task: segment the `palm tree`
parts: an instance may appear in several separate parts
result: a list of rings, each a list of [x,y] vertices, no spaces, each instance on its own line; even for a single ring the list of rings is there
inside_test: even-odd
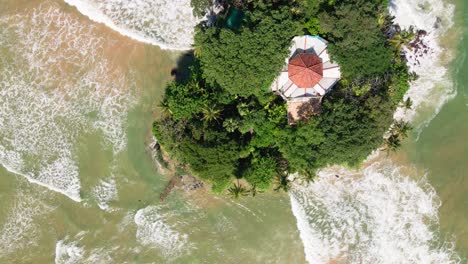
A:
[[[412,108],[413,103],[410,97],[409,97],[405,100],[404,105],[405,109],[409,110],[410,109]]]
[[[239,121],[232,118],[228,118],[230,119],[226,119],[223,123],[223,126],[226,130],[227,131],[232,133],[233,132],[237,129],[239,125]]]
[[[394,17],[388,14],[387,10],[385,9],[381,9],[383,10],[380,10],[377,20],[378,24],[381,28],[383,32],[390,32],[389,30],[393,25]]]
[[[261,190],[258,190],[256,185],[254,185],[256,184],[252,185],[249,191],[252,196],[255,197],[257,194],[265,192]]]
[[[402,30],[402,31],[394,35],[392,39],[388,40],[389,43],[394,46],[394,53],[395,59],[400,59],[402,47],[406,47],[410,49],[411,49],[410,42],[414,39],[415,35],[413,28],[411,28],[407,30]]]
[[[306,170],[308,171],[304,171],[301,175],[304,180],[308,183],[314,182],[315,180],[316,175],[315,171],[310,171]]]
[[[385,12],[380,12],[378,16],[378,22],[379,26],[383,26],[385,24],[386,18],[387,16]]]
[[[159,108],[161,109],[161,114],[164,116],[168,116],[172,114],[172,110],[171,112],[168,102],[165,100],[164,100],[159,104]]]
[[[393,134],[386,138],[385,141],[387,153],[388,155],[390,151],[396,152],[401,146],[401,141],[398,135],[394,134]]]
[[[290,181],[287,174],[278,174],[275,180],[276,188],[275,186],[274,191],[277,191],[282,190],[286,192],[288,192],[290,188]]]
[[[202,120],[209,123],[210,122],[218,120],[219,117],[221,112],[216,106],[207,106],[201,110],[203,115]]]
[[[408,136],[408,132],[413,129],[412,128],[409,124],[409,122],[406,122],[401,120],[396,122],[395,123],[392,130],[395,135],[402,139],[406,138]]]
[[[247,196],[249,192],[245,187],[240,184],[238,179],[237,178],[237,183],[234,183],[233,186],[228,189],[228,193],[235,199],[237,199],[241,197],[242,196]]]

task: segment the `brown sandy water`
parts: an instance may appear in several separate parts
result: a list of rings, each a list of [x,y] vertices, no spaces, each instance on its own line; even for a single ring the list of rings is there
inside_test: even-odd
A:
[[[170,73],[180,53],[163,51],[156,47],[136,42],[92,21],[61,1],[44,0],[40,1],[2,1],[0,16],[1,83],[0,116],[5,124],[0,129],[0,152],[8,155],[0,156],[0,181],[0,262],[5,263],[198,263],[232,263],[240,261],[269,263],[304,263],[302,247],[287,196],[279,194],[235,202],[223,196],[210,198],[219,206],[200,207],[200,203],[187,200],[177,191],[172,192],[165,203],[160,203],[159,195],[169,179],[157,173],[153,162],[147,151],[148,139],[158,102],[162,96],[164,84],[171,79]]]
[[[90,20],[60,0],[0,0],[0,164],[0,263],[155,263],[305,263],[304,251],[330,253],[328,260],[335,262],[359,262],[379,238],[355,245],[356,238],[373,237],[394,239],[407,238],[406,233],[400,237],[391,236],[402,230],[415,231],[414,240],[401,240],[400,245],[426,253],[443,252],[447,247],[430,244],[420,239],[430,233],[399,224],[424,224],[438,218],[433,229],[442,244],[454,240],[459,254],[466,258],[467,239],[466,234],[466,177],[468,154],[464,139],[467,135],[465,74],[466,61],[457,61],[452,68],[458,91],[457,97],[448,103],[426,128],[406,141],[402,152],[385,158],[363,173],[354,171],[347,180],[345,171],[334,171],[315,184],[300,205],[309,210],[302,216],[286,194],[267,194],[235,201],[223,196],[209,196],[209,201],[190,200],[175,189],[163,204],[159,202],[159,195],[169,180],[155,171],[153,162],[147,151],[151,123],[157,113],[157,105],[179,54],[136,42]],[[457,26],[461,24],[467,8],[458,0]],[[407,260],[398,254],[409,251],[389,249],[384,253],[393,253],[399,264]],[[459,47],[454,43],[446,48],[467,52],[466,42]],[[430,200],[437,196],[442,203],[440,209]],[[324,231],[309,235],[307,228]],[[346,243],[343,248],[333,248],[341,243]],[[405,217],[413,221],[399,221]]]

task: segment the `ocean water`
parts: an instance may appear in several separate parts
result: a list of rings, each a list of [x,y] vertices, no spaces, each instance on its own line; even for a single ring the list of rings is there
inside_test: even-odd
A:
[[[166,49],[190,49],[193,39],[194,27],[200,20],[194,17],[190,4],[190,0],[134,0],[130,2],[123,0],[63,0],[67,3],[75,7],[83,14],[87,16],[95,22],[102,23],[121,34],[142,42],[160,46]]]
[[[428,32],[424,41],[430,49],[425,56],[409,58],[412,67],[420,76],[407,95],[416,103],[411,111],[398,110],[394,117],[411,120],[416,129],[399,153],[390,156],[374,155],[360,170],[350,171],[337,167],[322,170],[315,184],[296,186],[290,194],[265,194],[236,201],[224,196],[206,195],[188,198],[178,190],[174,191],[163,204],[158,198],[168,179],[158,173],[148,151],[151,140],[151,123],[157,113],[157,106],[180,51],[190,48],[193,38],[193,27],[198,21],[192,15],[188,0],[140,0],[132,2],[116,0],[3,0],[0,14],[0,263],[327,263],[455,263],[466,260],[468,247],[466,198],[467,144],[464,139],[468,131],[468,82],[463,70],[467,68],[466,57],[466,9],[461,0],[455,2],[394,0],[392,10],[402,27],[413,25]]]
[[[148,151],[151,140],[151,128],[164,87],[180,53],[163,50],[153,44],[157,43],[166,48],[184,49],[190,46],[193,33],[191,24],[172,15],[176,7],[169,1],[142,1],[140,6],[127,5],[120,11],[118,1],[89,1],[100,13],[81,13],[78,4],[64,1],[43,0],[39,1],[4,1],[0,14],[0,124],[0,263],[180,263],[233,262],[237,260],[266,262],[272,257],[279,262],[304,262],[301,243],[286,195],[234,202],[224,197],[208,197],[207,201],[198,203],[187,199],[179,192],[174,192],[165,203],[159,203],[159,195],[169,180],[158,173]],[[144,25],[154,18],[143,16],[158,7],[167,17],[165,25],[161,25],[156,21],[150,33],[127,27],[129,12]],[[147,36],[151,41],[139,41],[139,36]],[[107,24],[113,20],[114,26]]]
[[[326,263],[332,260],[344,263],[456,263],[459,259],[451,243],[440,243],[437,231],[431,228],[438,226],[438,209],[441,203],[435,191],[425,176],[415,180],[413,175],[405,173],[402,168],[392,163],[388,164],[376,162],[358,172],[336,171],[338,170],[324,171],[319,175],[320,179],[315,183],[307,187],[298,187],[291,194],[291,202],[304,245],[306,257],[309,263]],[[340,178],[336,178],[337,172]]]
[[[427,33],[422,42],[428,48],[406,51],[410,68],[419,75],[419,79],[413,82],[406,96],[412,98],[413,106],[411,110],[398,109],[394,118],[410,121],[414,129],[409,139],[404,142],[403,150],[389,157],[384,153],[374,153],[360,170],[351,171],[340,167],[322,170],[317,181],[309,186],[297,186],[290,195],[293,212],[296,217],[307,261],[311,263],[325,263],[333,261],[346,263],[466,263],[467,259],[466,213],[467,187],[466,179],[468,154],[466,119],[468,115],[466,100],[466,44],[466,19],[468,12],[462,2],[394,0],[389,11],[395,16],[395,22],[406,28],[412,26]]]
[[[395,22],[405,29],[412,27],[416,30],[423,30],[427,33],[422,37],[418,48],[411,49],[405,48],[406,56],[410,70],[415,72],[419,77],[411,86],[404,99],[409,98],[413,101],[413,106],[411,110],[407,110],[402,108],[398,109],[394,115],[395,119],[403,119],[407,121],[411,121],[415,126],[416,131],[422,131],[422,128],[430,122],[440,111],[442,106],[455,97],[457,92],[448,67],[449,63],[453,61],[456,55],[453,43],[447,43],[443,40],[449,38],[456,43],[458,40],[453,35],[460,37],[460,34],[454,34],[446,32],[454,27],[455,5],[448,2],[419,0],[414,1],[400,0],[393,0],[390,8],[390,12],[395,18]]]

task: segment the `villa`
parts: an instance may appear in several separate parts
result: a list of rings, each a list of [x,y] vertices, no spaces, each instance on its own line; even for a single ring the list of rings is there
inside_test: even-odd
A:
[[[288,116],[290,124],[294,124],[296,121],[315,113],[316,114],[322,98],[341,78],[340,66],[335,63],[331,62],[327,50],[327,41],[317,36],[305,35],[307,36],[297,36],[293,38],[289,57],[285,59],[285,64],[279,75],[272,84],[271,89],[279,94],[287,101],[288,107]]]

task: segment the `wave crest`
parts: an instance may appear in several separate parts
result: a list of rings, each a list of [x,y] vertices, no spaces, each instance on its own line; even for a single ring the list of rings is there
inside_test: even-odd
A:
[[[382,165],[377,163],[356,174],[343,174],[334,170],[327,170],[320,172],[318,180],[306,187],[295,187],[290,195],[291,203],[293,212],[296,217],[301,239],[303,240],[306,258],[309,263],[326,263],[333,260],[345,261],[347,263],[457,263],[457,257],[451,245],[439,245],[437,233],[431,229],[438,224],[437,214],[440,203],[434,189],[430,186],[425,177],[416,181],[401,172],[401,169],[390,164]],[[340,178],[336,177],[336,173],[340,173]]]

